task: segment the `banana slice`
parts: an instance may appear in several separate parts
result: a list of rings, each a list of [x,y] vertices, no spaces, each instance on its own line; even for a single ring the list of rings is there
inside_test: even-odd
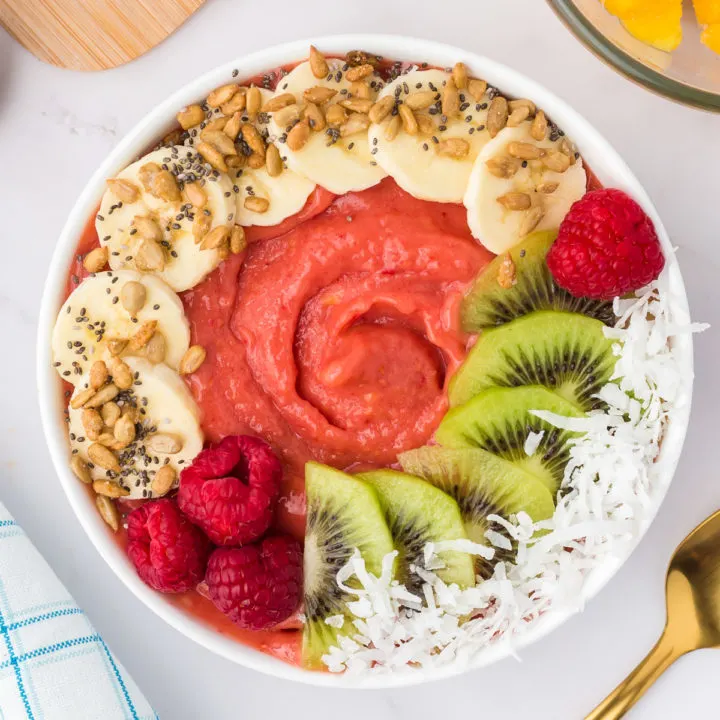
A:
[[[72,454],[86,463],[92,480],[120,484],[120,490],[114,485],[95,487],[103,494],[113,494],[131,499],[142,499],[164,494],[177,484],[177,477],[182,469],[190,464],[203,447],[203,435],[199,421],[199,411],[182,378],[165,365],[153,365],[145,359],[130,357],[123,360],[136,379],[132,387],[102,404],[96,404],[91,397],[83,407],[73,408],[73,403],[86,389],[90,376],[83,376],[70,401],[69,416],[69,429]],[[172,470],[163,470],[156,483],[157,472],[167,464]]]
[[[581,158],[576,159],[573,146],[564,138],[553,141],[548,138],[537,141],[531,133],[532,122],[526,121],[517,127],[503,129],[492,141],[487,144],[477,158],[471,174],[464,200],[467,210],[468,224],[473,235],[492,252],[499,254],[514,246],[531,231],[558,227],[574,202],[585,194],[587,179]]]
[[[278,175],[270,175],[267,164],[260,169],[244,168],[230,172],[230,176],[239,192],[236,196],[236,222],[241,225],[275,226],[287,218],[300,212],[316,186],[314,182],[286,167],[281,157],[282,169]],[[267,140],[269,119],[267,113],[260,113],[253,124]],[[267,209],[260,213],[246,206],[248,197],[266,199],[269,203]],[[261,94],[263,105],[273,97],[274,93],[268,90],[262,89]],[[242,119],[247,122],[247,115]],[[282,155],[281,148],[277,151]]]
[[[315,187],[315,183],[285,167],[278,148],[277,158],[280,173],[275,169],[271,175],[267,164],[260,168],[253,168],[248,165],[247,156],[244,156],[244,168],[230,167],[228,171],[236,203],[235,223],[245,226],[276,226],[287,218],[300,212]],[[203,130],[207,127],[212,131],[214,121],[227,118],[220,108],[216,108],[202,123],[190,129],[186,145],[192,147],[202,138]],[[267,143],[269,134],[269,114],[261,112],[251,118],[244,107],[239,119],[242,124],[251,123]],[[273,98],[274,92],[259,87],[262,106]],[[258,207],[255,201],[248,201],[248,197],[268,201]],[[242,146],[238,145],[238,152],[242,153]]]
[[[369,141],[377,162],[405,191],[420,199],[439,202],[458,203],[462,202],[475,159],[480,151],[490,139],[486,126],[487,110],[490,99],[487,95],[485,82],[474,80],[472,86],[456,91],[453,117],[443,116],[442,101],[445,89],[452,76],[448,73],[433,69],[412,71],[399,77],[387,86],[378,97],[379,102],[386,98],[395,98],[395,107],[381,122],[372,125],[369,132]],[[410,124],[406,125],[399,112],[402,106],[412,110]],[[471,90],[478,96],[473,97]]]
[[[266,168],[254,169],[245,168],[231,173],[233,181],[239,189],[237,196],[236,223],[245,226],[277,226],[286,219],[300,212],[316,186],[313,182],[287,168],[275,177],[269,175]],[[244,204],[249,196],[268,200],[267,210],[259,212]]]
[[[108,358],[111,354],[143,353],[155,362],[163,362],[176,370],[189,345],[190,331],[181,301],[169,286],[156,276],[126,270],[101,272],[84,280],[71,294],[60,310],[52,333],[52,345],[54,365],[62,378],[76,385],[95,360]],[[135,350],[132,343],[124,344],[142,327],[147,327],[147,323],[157,323],[150,342]]]
[[[367,140],[367,108],[359,112],[346,109],[347,121],[322,127],[326,121],[322,119],[319,131],[310,130],[302,146],[294,140],[311,117],[305,112],[306,120],[295,130],[286,120],[290,114],[287,110],[272,113],[270,123],[271,137],[275,137],[287,167],[337,195],[369,188],[382,180],[386,174],[371,153]],[[275,97],[290,94],[294,96],[298,105],[305,106],[306,92],[319,87],[336,93],[323,102],[322,91],[316,91],[317,102],[314,106],[326,115],[329,108],[351,100],[373,100],[382,86],[382,79],[375,73],[362,79],[365,98],[360,97],[360,91],[346,75],[355,68],[348,68],[342,60],[328,59],[329,72],[326,78],[318,79],[313,75],[309,62],[301,63],[279,82]],[[335,112],[341,114],[340,106]],[[351,126],[345,123],[352,120]]]
[[[96,221],[96,229],[102,245],[109,246],[109,265],[114,271],[124,268],[157,274],[177,293],[186,290],[197,284],[218,265],[224,256],[224,247],[205,249],[200,241],[218,226],[232,227],[235,214],[235,198],[232,191],[232,183],[227,175],[212,169],[193,149],[183,146],[174,146],[153,151],[129,166],[109,181]],[[189,196],[182,190],[186,183],[191,183],[196,192]],[[192,196],[197,206],[189,201]]]

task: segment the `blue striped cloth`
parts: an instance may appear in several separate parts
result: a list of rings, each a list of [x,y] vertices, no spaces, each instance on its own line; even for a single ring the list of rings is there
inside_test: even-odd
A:
[[[157,720],[157,716],[132,679],[115,658],[82,611],[22,530],[0,502],[0,720]]]

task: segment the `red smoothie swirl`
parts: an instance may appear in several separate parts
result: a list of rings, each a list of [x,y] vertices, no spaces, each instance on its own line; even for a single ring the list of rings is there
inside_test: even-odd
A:
[[[458,307],[464,290],[492,257],[468,232],[464,207],[416,200],[388,179],[371,189],[334,199],[326,193],[313,196],[300,217],[258,238],[249,232],[250,245],[244,256],[229,258],[204,282],[182,296],[193,340],[207,349],[207,360],[189,382],[201,410],[203,428],[211,442],[230,434],[255,433],[270,442],[286,462],[285,508],[292,515],[302,515],[302,474],[304,462],[314,459],[340,467],[394,463],[397,453],[426,443],[447,409],[446,382],[465,357],[467,338],[460,329]],[[289,527],[302,534],[301,522],[292,522]]]

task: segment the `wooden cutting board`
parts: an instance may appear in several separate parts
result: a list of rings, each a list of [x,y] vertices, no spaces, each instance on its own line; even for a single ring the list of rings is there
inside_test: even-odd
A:
[[[42,61],[61,67],[85,71],[108,69],[121,65],[142,55],[170,35],[202,5],[205,0],[0,0],[0,24],[27,49]]]

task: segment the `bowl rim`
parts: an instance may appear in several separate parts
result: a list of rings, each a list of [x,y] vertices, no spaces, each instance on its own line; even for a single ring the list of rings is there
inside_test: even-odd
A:
[[[546,0],[557,16],[581,43],[597,57],[618,72],[637,84],[659,95],[679,103],[710,112],[720,113],[720,95],[672,79],[638,61],[611,41],[593,25],[583,13],[578,10],[573,0]]]
[[[131,592],[152,611],[184,635],[209,650],[239,664],[273,676],[318,686],[354,688],[393,688],[449,677],[501,660],[520,648],[536,641],[570,618],[610,580],[640,541],[662,503],[678,462],[688,424],[692,387],[692,339],[689,333],[678,337],[674,348],[684,368],[681,400],[673,410],[656,465],[662,472],[656,499],[626,556],[610,559],[589,573],[576,607],[555,609],[539,619],[528,631],[510,641],[500,642],[483,651],[468,665],[455,664],[437,669],[390,674],[370,674],[362,677],[312,672],[293,666],[225,636],[173,604],[141,582],[124,553],[100,517],[86,491],[69,469],[67,440],[62,419],[62,400],[57,375],[51,363],[51,334],[64,289],[68,268],[82,230],[98,205],[107,179],[116,173],[166,132],[178,109],[203,97],[213,88],[228,81],[234,68],[239,68],[241,79],[305,57],[310,43],[320,47],[328,54],[342,54],[358,47],[396,60],[425,61],[442,68],[460,61],[512,96],[532,98],[569,133],[600,180],[625,189],[641,204],[653,220],[666,253],[669,285],[677,320],[689,319],[686,292],[669,237],[648,195],[617,152],[592,125],[553,93],[516,71],[477,54],[446,44],[405,36],[370,34],[350,34],[312,37],[266,48],[223,64],[194,78],[156,106],[127,133],[95,171],[76,201],[61,232],[50,263],[40,309],[37,342],[37,381],[42,425],[50,455],[70,505],[99,554]]]

